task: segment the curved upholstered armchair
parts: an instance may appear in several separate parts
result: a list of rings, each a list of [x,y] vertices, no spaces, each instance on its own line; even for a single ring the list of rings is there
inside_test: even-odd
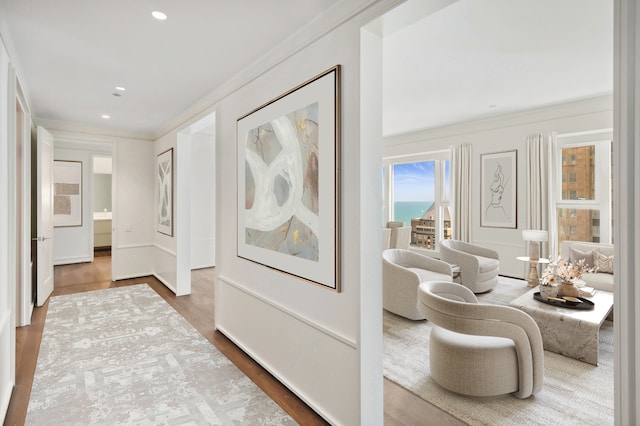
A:
[[[438,281],[452,281],[452,273],[450,264],[408,250],[400,249],[389,249],[383,251],[383,309],[412,320],[420,320],[425,318],[417,309],[418,287],[422,282],[431,280]]]
[[[433,379],[444,388],[457,393],[473,396],[493,396],[511,393],[518,398],[526,398],[539,392],[543,386],[544,370],[544,355],[542,338],[538,327],[534,320],[525,312],[507,306],[479,304],[474,294],[468,288],[449,282],[425,282],[419,286],[419,309],[433,325],[429,342],[430,371]]]
[[[494,288],[498,284],[499,262],[498,253],[493,250],[457,240],[444,240],[439,243],[440,256],[443,261],[460,266],[460,283],[467,287],[474,293],[481,293],[486,292]]]

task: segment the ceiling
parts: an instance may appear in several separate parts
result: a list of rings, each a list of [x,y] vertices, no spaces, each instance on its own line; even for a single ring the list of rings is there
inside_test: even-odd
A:
[[[65,123],[84,128],[99,128],[115,134],[127,134],[153,138],[161,128],[200,99],[244,69],[333,5],[339,0],[179,0],[0,0],[0,27],[28,98],[34,119]],[[168,20],[158,21],[150,15],[156,9],[168,14]],[[126,88],[125,92],[115,91],[116,85]],[[108,120],[102,118],[103,113],[111,116]]]
[[[386,136],[422,129],[437,127],[610,94],[613,90],[613,0],[428,0],[411,0],[399,8],[417,9],[419,4],[430,3],[438,10],[387,35],[384,40],[384,102],[383,129]]]
[[[258,0],[240,1],[218,0],[112,0],[106,3],[95,0],[0,0],[0,28],[28,97],[34,118],[42,122],[152,139],[176,117],[328,9],[337,5],[342,0]],[[387,15],[384,28],[384,134],[390,135],[612,93],[613,1],[597,0],[410,0]],[[150,16],[153,9],[165,12],[169,18],[161,23]],[[115,86],[124,86],[126,91],[116,91]]]

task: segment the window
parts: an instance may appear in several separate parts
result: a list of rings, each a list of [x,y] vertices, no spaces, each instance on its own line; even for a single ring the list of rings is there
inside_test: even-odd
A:
[[[612,191],[611,154],[612,135],[610,130],[580,133],[558,136],[558,157],[562,157],[562,162],[556,176],[562,176],[562,182],[557,185],[558,194],[556,202],[556,211],[558,235],[558,247],[563,240],[599,242],[611,242],[612,223],[611,218],[611,197]]]
[[[400,221],[412,228],[411,237],[411,245],[427,249],[435,250],[439,240],[451,238],[451,219],[450,200],[451,196],[449,151],[434,152],[412,156],[388,158],[384,160],[385,170],[383,174],[385,178],[384,188],[389,188],[385,193],[387,200],[385,204],[388,213],[384,216],[389,220]]]

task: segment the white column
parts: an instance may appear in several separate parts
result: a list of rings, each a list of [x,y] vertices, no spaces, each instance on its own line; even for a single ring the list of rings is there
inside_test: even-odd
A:
[[[614,204],[615,282],[617,290],[614,295],[615,351],[615,425],[639,424],[638,407],[640,403],[640,329],[640,291],[635,288],[640,281],[640,274],[637,266],[640,262],[640,214],[640,170],[637,166],[640,162],[640,118],[637,113],[640,106],[640,82],[638,49],[640,45],[640,13],[635,0],[615,0],[614,29],[615,34],[614,65]]]

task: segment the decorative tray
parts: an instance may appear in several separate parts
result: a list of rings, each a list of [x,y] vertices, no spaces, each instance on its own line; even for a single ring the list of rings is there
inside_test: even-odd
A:
[[[575,299],[580,301],[579,302],[567,300],[562,298],[554,298],[550,300],[547,300],[542,297],[539,292],[535,292],[533,296],[535,300],[554,306],[566,308],[570,309],[585,310],[589,310],[594,309],[594,303],[588,299],[580,297],[571,299]]]

